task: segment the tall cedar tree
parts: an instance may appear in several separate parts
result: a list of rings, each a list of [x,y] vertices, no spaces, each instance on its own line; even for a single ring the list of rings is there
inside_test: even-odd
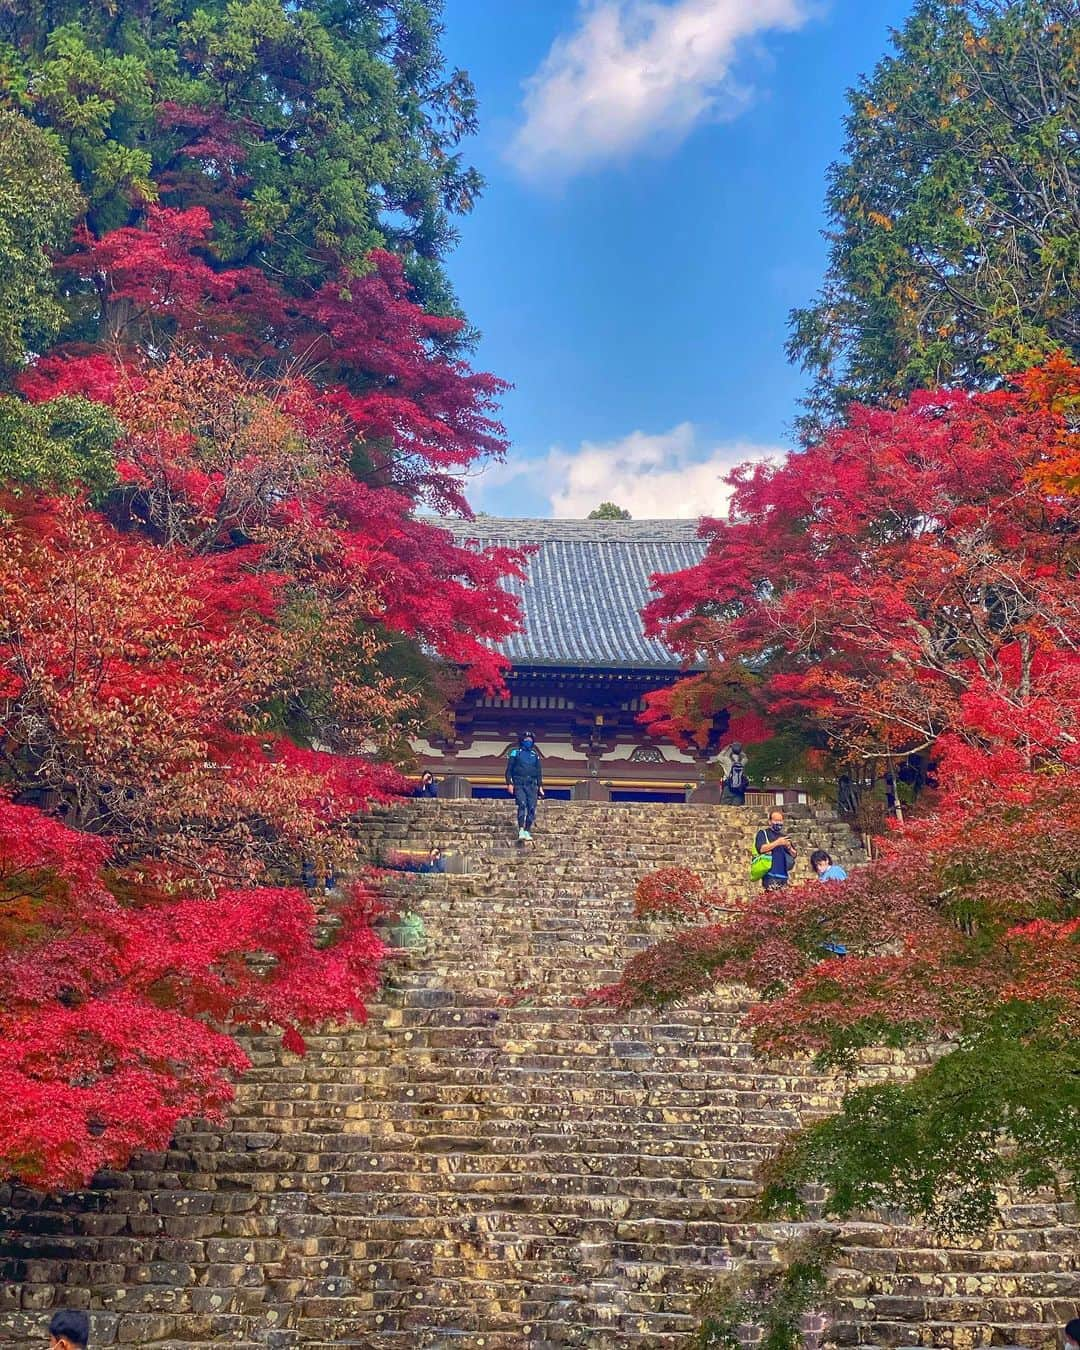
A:
[[[259,266],[290,289],[315,289],[345,265],[358,265],[372,248],[388,246],[408,256],[410,277],[427,307],[446,312],[453,304],[439,261],[454,238],[450,218],[470,209],[483,183],[461,157],[460,142],[476,128],[476,97],[466,73],[446,70],[440,47],[439,0],[302,0],[170,0],[75,3],[0,5],[0,97],[56,133],[68,149],[76,182],[89,201],[89,226],[97,236],[135,221],[142,201],[205,206],[213,216],[213,255],[231,266]]]
[[[921,0],[895,38],[895,51],[850,93],[844,158],[832,168],[826,204],[831,222],[831,257],[825,283],[813,305],[793,312],[789,353],[814,377],[803,426],[808,437],[839,418],[850,401],[888,405],[920,387],[986,388],[1058,350],[1080,354],[1080,166],[1075,149],[1080,130],[1080,4],[1075,0]]]
[[[722,981],[747,983],[764,997],[749,1017],[759,1048],[770,1054],[815,1053],[827,1064],[855,1068],[862,1048],[876,1045],[922,1047],[931,1052],[913,1080],[855,1086],[839,1114],[798,1135],[771,1166],[768,1200],[797,1209],[803,1183],[822,1183],[835,1213],[896,1204],[956,1231],[988,1223],[1001,1185],[1080,1184],[1080,874],[1080,591],[1076,562],[1080,497],[1074,492],[1080,371],[1059,357],[1024,377],[1018,390],[991,394],[922,394],[894,413],[855,408],[847,426],[781,464],[737,472],[729,522],[707,524],[711,547],[701,565],[666,578],[650,626],[684,652],[714,663],[706,674],[653,700],[652,720],[684,737],[739,686],[732,670],[749,671],[752,696],[768,715],[790,712],[819,724],[843,757],[931,749],[939,762],[938,808],[882,841],[880,858],[840,886],[811,880],[747,901],[706,895],[699,880],[680,872],[651,879],[639,898],[641,910],[692,923],[631,961],[621,982],[597,996],[618,1005],[670,1003]]]
[[[0,787],[28,805],[0,804],[1,1169],[39,1185],[73,1185],[144,1146],[160,1147],[183,1117],[220,1111],[245,1060],[231,1036],[244,1027],[280,1026],[294,1050],[304,1023],[361,1016],[381,958],[368,893],[353,887],[316,918],[306,895],[288,885],[304,856],[348,863],[350,822],[401,784],[391,761],[440,668],[482,688],[498,688],[503,667],[489,645],[512,629],[517,611],[498,581],[517,564],[505,551],[466,552],[415,509],[466,510],[459,475],[481,456],[503,452],[495,407],[502,383],[463,364],[463,322],[419,305],[406,268],[446,307],[437,265],[445,209],[463,207],[475,181],[448,151],[472,118],[467,82],[441,79],[432,15],[424,5],[89,7],[57,20],[57,8],[4,8],[3,89],[18,110],[2,113],[0,134],[29,190],[22,196],[0,169],[0,250],[18,264],[0,283],[0,330],[8,379],[0,400]],[[59,148],[65,147],[90,212],[71,236],[80,200]],[[381,230],[376,211],[385,209],[400,228]]]

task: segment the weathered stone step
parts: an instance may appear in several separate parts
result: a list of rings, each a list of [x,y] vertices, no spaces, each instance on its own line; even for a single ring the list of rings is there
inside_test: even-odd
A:
[[[572,1003],[586,987],[615,979],[625,957],[661,931],[632,921],[637,879],[657,866],[694,863],[710,885],[747,894],[746,860],[757,819],[734,808],[652,808],[586,803],[548,804],[534,850],[507,848],[510,807],[505,803],[419,803],[372,816],[365,826],[370,852],[434,842],[457,849],[471,870],[462,876],[390,875],[389,892],[424,918],[429,946],[396,966],[367,1027],[313,1034],[306,1059],[283,1055],[275,1037],[252,1038],[253,1061],[228,1131],[192,1124],[165,1154],[141,1157],[123,1175],[104,1174],[84,1199],[11,1196],[12,1231],[5,1250],[16,1303],[0,1304],[0,1342],[37,1346],[44,1312],[73,1289],[85,1290],[102,1317],[94,1343],[184,1347],[219,1343],[275,1349],[338,1346],[539,1350],[549,1347],[672,1350],[689,1342],[695,1290],[743,1252],[767,1257],[800,1226],[751,1223],[756,1166],[798,1122],[831,1107],[846,1083],[801,1061],[768,1066],[756,1061],[738,1023],[750,1004],[744,990],[726,989],[685,1008],[626,1016]],[[1075,1212],[1042,1201],[1006,1210],[1003,1227],[974,1244],[943,1244],[908,1226],[848,1224],[837,1259],[839,1333],[862,1342],[970,1346],[991,1339],[1036,1344],[1032,1309],[1047,1315],[1074,1295]],[[803,814],[794,828],[850,866],[859,847],[835,820]],[[910,1062],[896,1052],[867,1055],[859,1081],[910,1073]],[[994,1315],[975,1330],[961,1319],[979,1299]]]
[[[1038,1318],[1027,1320],[1018,1315],[999,1323],[981,1315],[967,1322],[919,1320],[913,1323],[898,1318],[874,1317],[872,1313],[865,1321],[834,1320],[829,1329],[830,1339],[841,1346],[861,1346],[868,1350],[878,1350],[882,1346],[909,1345],[913,1343],[909,1338],[916,1334],[920,1339],[915,1344],[966,1350],[972,1347],[993,1346],[998,1350],[1010,1345],[1044,1349],[1050,1345],[1050,1328],[1058,1324],[1060,1317],[1051,1317],[1048,1322]]]

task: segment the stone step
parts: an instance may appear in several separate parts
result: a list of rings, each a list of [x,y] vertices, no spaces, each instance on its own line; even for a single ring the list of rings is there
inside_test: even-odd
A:
[[[47,1197],[0,1186],[7,1236],[0,1245],[0,1344],[36,1347],[47,1311],[77,1290],[95,1311],[94,1345],[315,1347],[362,1346],[535,1350],[558,1346],[671,1349],[691,1343],[697,1292],[741,1256],[769,1259],[778,1245],[807,1226],[756,1222],[757,1169],[796,1125],[833,1107],[849,1081],[799,1060],[769,1065],[755,1059],[740,1022],[752,1003],[743,989],[720,989],[686,1007],[627,1015],[573,1002],[586,988],[616,979],[624,959],[665,930],[633,921],[633,889],[649,870],[694,862],[712,887],[749,895],[746,862],[758,819],[736,808],[547,803],[534,849],[508,847],[509,803],[436,801],[375,813],[364,823],[366,857],[437,842],[456,849],[469,870],[460,875],[387,874],[388,899],[422,914],[429,946],[390,967],[385,991],[365,1028],[329,1028],[310,1036],[305,1058],[283,1054],[276,1036],[251,1037],[252,1061],[227,1130],[192,1122],[165,1153],[139,1156],[123,1174],[103,1173],[85,1196]],[[972,1346],[1005,1342],[1049,1350],[1059,1312],[1078,1297],[1076,1211],[1043,1196],[1005,1208],[1001,1227],[970,1243],[945,1243],[911,1226],[872,1220],[843,1226],[836,1258],[835,1339],[853,1345]],[[794,828],[848,865],[860,859],[860,844],[836,818],[802,812]],[[909,1075],[918,1057],[883,1051],[864,1054],[858,1082]]]

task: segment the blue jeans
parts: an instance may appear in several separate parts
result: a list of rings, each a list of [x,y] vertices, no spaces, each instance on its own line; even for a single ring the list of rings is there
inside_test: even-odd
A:
[[[539,784],[534,782],[514,783],[514,797],[517,808],[517,822],[519,828],[531,829],[535,821],[539,791]]]

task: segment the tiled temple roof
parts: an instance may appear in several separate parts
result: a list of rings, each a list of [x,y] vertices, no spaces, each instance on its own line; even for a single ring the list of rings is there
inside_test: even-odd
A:
[[[700,561],[706,544],[697,537],[697,521],[653,520],[613,521],[506,519],[482,517],[470,522],[447,519],[440,522],[460,540],[475,540],[482,545],[537,546],[528,561],[528,577],[523,583],[511,578],[504,585],[523,600],[525,630],[499,646],[516,667],[571,666],[611,669],[669,669],[680,666],[679,659],[661,642],[645,637],[639,610],[654,596],[649,586],[650,575],[680,570]]]

